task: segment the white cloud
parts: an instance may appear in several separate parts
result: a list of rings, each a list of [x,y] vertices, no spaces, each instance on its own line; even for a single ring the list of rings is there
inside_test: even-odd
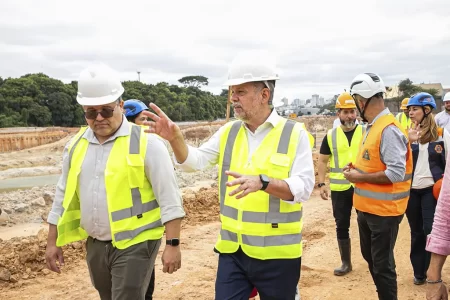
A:
[[[209,91],[219,93],[225,79],[228,65],[238,51],[249,49],[268,49],[276,55],[279,63],[281,80],[277,84],[275,99],[299,97],[305,99],[316,93],[326,97],[342,92],[357,74],[363,72],[374,72],[379,74],[387,84],[393,84],[407,77],[416,82],[440,82],[450,86],[449,54],[450,50],[450,20],[447,16],[450,9],[449,0],[397,1],[319,0],[306,2],[288,0],[270,1],[238,0],[218,1],[195,0],[187,1],[93,1],[81,0],[74,2],[43,0],[38,1],[5,1],[0,12],[0,77],[14,77],[33,72],[42,72],[65,81],[76,80],[79,73],[90,62],[103,61],[120,72],[124,80],[137,80],[136,71],[141,71],[141,80],[150,83],[162,81],[177,83],[177,79],[187,75],[204,75],[210,79]]]

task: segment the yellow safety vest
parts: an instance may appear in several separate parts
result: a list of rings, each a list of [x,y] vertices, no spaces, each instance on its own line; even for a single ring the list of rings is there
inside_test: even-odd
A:
[[[411,126],[411,120],[410,118],[406,116],[404,112],[401,112],[397,114],[396,118],[400,123],[402,127],[406,130]]]
[[[234,179],[225,175],[225,170],[232,170],[245,175],[254,175],[265,174],[271,178],[280,179],[287,179],[296,154],[301,126],[294,121],[283,119],[267,135],[252,156],[248,158],[248,143],[244,126],[240,120],[227,124],[226,128],[220,138],[219,178],[220,217],[222,225],[219,237],[215,247],[220,253],[234,253],[240,248],[250,257],[263,260],[268,259],[286,259],[302,257],[302,203],[289,204],[263,191],[259,191],[248,194],[245,198],[238,199],[228,194],[238,186],[226,187],[226,181]]]
[[[306,128],[305,124],[303,123],[299,123],[302,129],[304,129],[308,136],[309,142],[312,149],[313,149],[315,145],[315,141],[314,137]]]
[[[352,185],[348,180],[346,180],[343,174],[343,168],[350,162],[354,163],[359,149],[359,145],[365,129],[362,125],[357,125],[351,141],[351,145],[349,146],[348,140],[344,132],[340,126],[329,130],[327,134],[327,141],[332,154],[330,158],[330,187],[331,191],[344,191],[349,189]]]
[[[115,140],[108,159],[105,171],[105,183],[109,217],[113,246],[119,249],[124,249],[130,246],[149,240],[156,240],[161,238],[164,232],[164,228],[160,216],[160,209],[153,192],[152,187],[145,174],[144,161],[147,148],[147,135],[142,127],[130,124],[130,135],[119,137]],[[56,246],[61,246],[87,238],[88,234],[80,225],[81,218],[78,180],[82,165],[89,143],[83,136],[87,128],[82,128],[72,141],[68,149],[70,166],[63,203],[63,212],[57,226],[58,234]]]

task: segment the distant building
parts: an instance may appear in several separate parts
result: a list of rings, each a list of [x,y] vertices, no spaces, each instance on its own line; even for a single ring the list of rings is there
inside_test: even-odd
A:
[[[317,113],[321,110],[318,108],[301,108],[298,110],[298,114],[305,115],[317,115]]]
[[[413,84],[427,90],[431,89],[434,89],[438,91],[437,96],[441,98],[441,100],[444,95],[444,89],[441,83],[432,83],[428,84]]]
[[[317,94],[313,94],[312,97],[311,101],[311,105],[314,107],[318,105],[319,97],[319,95]]]
[[[294,99],[291,105],[298,106],[302,105],[300,103],[300,99],[296,98],[298,99]]]
[[[319,106],[323,106],[325,103],[324,98],[323,97],[319,97],[317,105]]]
[[[284,106],[286,106],[290,103],[288,103],[288,98],[285,97],[280,100],[282,101]]]
[[[412,84],[419,87],[421,87],[420,88],[429,90],[430,89],[434,89],[438,91],[437,95],[441,100],[445,92],[445,91],[441,83],[432,83],[428,84]],[[395,86],[388,87],[387,90],[386,95],[386,99],[396,98],[397,97],[401,97],[402,93],[399,89],[398,85],[393,85]]]

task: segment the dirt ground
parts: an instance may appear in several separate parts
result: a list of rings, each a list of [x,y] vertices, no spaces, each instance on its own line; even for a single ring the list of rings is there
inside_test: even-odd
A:
[[[30,189],[26,191],[0,193],[0,206],[15,202],[11,205],[11,223],[0,226],[0,299],[78,299],[83,300],[100,299],[91,284],[85,260],[84,243],[75,243],[64,248],[66,263],[61,274],[52,273],[45,268],[44,255],[46,239],[46,226],[42,212],[50,209],[54,186]],[[163,274],[160,260],[162,248],[156,262],[156,286],[154,299],[165,299],[202,300],[214,299],[214,284],[217,267],[217,257],[213,249],[220,226],[218,214],[217,188],[215,182],[217,171],[213,170],[187,175],[178,173],[187,215],[183,222],[182,237],[182,268],[174,274]],[[333,270],[340,262],[336,239],[334,220],[332,216],[331,201],[321,200],[316,189],[311,198],[304,206],[304,251],[302,262],[301,279],[299,283],[302,300],[331,299],[377,299],[376,292],[366,264],[360,253],[358,233],[355,214],[353,214],[351,225],[353,272],[344,277],[333,276]],[[60,168],[61,153],[66,140],[52,144],[6,154],[0,154],[0,177],[2,172],[7,178],[24,168],[35,168],[42,174],[49,174],[42,167]],[[425,286],[415,286],[412,282],[413,276],[409,258],[409,227],[405,218],[401,224],[395,252],[398,276],[399,300],[425,299]],[[192,132],[186,130],[185,135],[193,145],[201,144],[204,139],[218,129],[211,127]],[[323,136],[326,130],[317,125],[331,123],[333,118],[318,121],[305,118],[304,122]],[[43,196],[46,206],[33,206],[33,199]],[[450,269],[447,264],[444,268],[443,280],[449,279]],[[15,208],[20,203],[28,204],[26,208],[20,211]],[[28,223],[37,217],[41,220],[38,223]],[[321,139],[317,139],[317,148],[319,148]],[[317,149],[314,157],[317,161]]]
[[[304,234],[305,248],[302,260],[301,279],[299,285],[301,292],[302,300],[325,299],[377,299],[376,292],[366,265],[359,251],[359,242],[356,222],[354,214],[351,225],[353,270],[347,277],[334,277],[332,270],[339,264],[338,251],[336,243],[335,230],[330,201],[322,201],[315,190],[313,197],[305,205],[305,223]],[[217,218],[216,211],[210,212],[211,203],[200,206],[206,215],[212,215],[210,219],[201,221],[199,225],[185,225],[182,234],[182,268],[177,272],[171,275],[162,273],[161,269],[160,254],[156,262],[156,287],[154,299],[181,299],[185,300],[214,299],[214,283],[217,265],[217,257],[212,250],[220,227],[220,223],[211,219]],[[85,262],[81,257],[82,249],[75,256],[71,248],[72,261],[67,261],[62,274],[40,274],[33,279],[22,280],[18,283],[3,287],[0,291],[0,299],[100,299],[92,287]],[[412,271],[409,261],[409,228],[405,219],[401,225],[395,253],[398,275],[399,299],[409,300],[418,299],[424,299],[425,291],[425,286],[415,286],[412,282]],[[444,278],[449,278],[450,270],[447,264],[444,268]],[[218,191],[214,189],[203,191],[204,195]],[[202,202],[208,200],[204,197],[200,197]]]

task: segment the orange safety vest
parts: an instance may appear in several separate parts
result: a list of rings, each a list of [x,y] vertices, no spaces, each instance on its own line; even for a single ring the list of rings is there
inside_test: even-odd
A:
[[[411,148],[408,142],[407,148],[406,161],[406,170],[404,180],[400,182],[385,184],[361,183],[355,183],[353,202],[354,206],[357,210],[381,216],[398,216],[405,213],[407,205],[409,199],[413,166],[413,161]],[[370,130],[366,135],[366,139],[362,139],[360,145],[360,149],[356,158],[355,168],[362,173],[373,173],[387,170],[386,165],[381,161],[380,152],[380,146],[383,130],[390,125],[394,125],[398,127],[407,138],[407,133],[393,115],[386,115],[381,117],[375,122]]]

